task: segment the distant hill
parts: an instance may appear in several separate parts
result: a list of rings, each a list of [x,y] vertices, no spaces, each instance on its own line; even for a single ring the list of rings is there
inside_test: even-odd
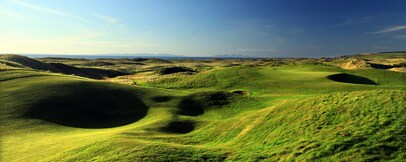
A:
[[[388,52],[372,53],[366,53],[360,54],[346,55],[340,56],[337,58],[355,58],[372,59],[379,59],[396,58],[406,58],[406,51],[396,51],[392,52]]]
[[[59,70],[57,69],[51,65],[45,63],[29,58],[25,56],[9,54],[5,54],[7,55],[0,55],[0,59],[12,62],[17,63],[17,65],[21,65],[23,67],[27,67],[33,69],[46,71],[50,71],[55,72]]]
[[[45,63],[25,56],[9,54],[5,54],[7,55],[0,55],[0,63],[6,66],[8,66],[16,68],[27,68],[36,70],[47,71],[72,75],[75,75],[90,78],[97,79],[101,79],[104,77],[113,77],[127,74],[125,73],[112,70],[99,69],[95,68],[80,68],[60,63]]]

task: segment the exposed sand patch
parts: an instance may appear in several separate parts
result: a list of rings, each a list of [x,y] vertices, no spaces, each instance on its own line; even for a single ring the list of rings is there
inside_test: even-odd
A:
[[[349,61],[345,63],[343,63],[338,65],[340,68],[352,70],[357,69],[365,69],[370,68],[369,64],[366,61],[362,60],[351,60],[353,61]]]
[[[388,69],[389,70],[393,71],[406,73],[406,67],[396,67]]]

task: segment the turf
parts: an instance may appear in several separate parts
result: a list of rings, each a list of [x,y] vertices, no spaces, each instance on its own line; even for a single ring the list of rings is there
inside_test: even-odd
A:
[[[165,75],[157,75],[150,71],[136,73],[131,79],[139,85],[125,85],[75,76],[40,71],[22,67],[0,69],[0,116],[1,126],[0,143],[1,161],[262,161],[384,161],[388,160],[401,161],[406,160],[406,105],[405,100],[406,74],[379,69],[345,70],[325,64],[287,61],[280,65],[268,64],[266,61],[257,66],[244,65],[197,68],[194,74],[177,73]],[[116,62],[102,66],[118,66]],[[135,60],[148,64],[146,60]]]

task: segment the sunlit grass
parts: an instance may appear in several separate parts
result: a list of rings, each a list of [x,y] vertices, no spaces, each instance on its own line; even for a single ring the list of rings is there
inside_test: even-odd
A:
[[[0,71],[0,81],[1,161],[160,161],[171,160],[200,161],[204,160],[221,161],[293,160],[308,161],[320,160],[333,161],[349,161],[402,160],[406,159],[405,137],[406,127],[404,91],[406,74],[402,73],[373,69],[365,70],[346,70],[319,64],[300,64],[279,66],[245,66],[219,67],[203,69],[192,75],[182,74],[157,75],[150,72],[142,72],[126,78],[134,80],[138,85],[133,86],[110,83],[80,77],[29,70],[14,70],[4,69]],[[100,108],[102,115],[121,113],[103,109],[106,103],[121,108],[114,110],[126,111],[126,103],[135,103],[134,110],[141,103],[145,105],[146,113],[133,122],[99,128],[91,127],[77,123],[72,128],[72,122],[78,121],[70,118],[68,123],[60,122],[64,116],[58,119],[27,115],[27,111],[32,109],[38,103],[45,104],[57,99],[44,115],[53,115],[52,108],[62,107],[54,104],[81,101],[89,101],[84,109],[92,107],[90,114]],[[329,80],[328,76],[343,73],[366,78],[377,84],[356,84]],[[235,90],[249,91],[248,95],[230,93]],[[179,127],[192,127],[189,132],[178,132]],[[185,109],[195,109],[199,113],[181,112]],[[80,103],[75,103],[73,107],[81,107]],[[110,98],[115,98],[114,101],[105,102]],[[173,123],[181,124],[173,127]],[[119,96],[123,94],[130,96]]]

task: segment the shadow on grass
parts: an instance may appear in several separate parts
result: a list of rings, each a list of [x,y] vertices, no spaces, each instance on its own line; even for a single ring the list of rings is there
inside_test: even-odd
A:
[[[202,105],[199,101],[197,101],[191,97],[190,96],[186,96],[181,102],[179,106],[180,110],[179,109],[179,114],[183,115],[192,116],[196,116],[200,115],[204,113],[204,109]]]
[[[174,133],[183,134],[188,133],[194,130],[195,126],[195,124],[191,121],[174,121],[176,122],[171,122],[167,125],[161,129],[161,130],[165,132]]]
[[[237,95],[237,94],[221,91],[209,91],[205,92],[198,92],[187,96],[183,98],[181,102],[178,106],[180,110],[178,114],[192,116],[197,116],[203,114],[206,110],[214,108],[219,108],[230,103],[230,100],[233,95]]]
[[[130,90],[105,85],[86,82],[82,82],[78,83],[67,84],[53,88],[57,93],[48,97],[41,99],[32,105],[25,115],[27,117],[40,119],[61,125],[83,128],[106,128],[120,126],[132,123],[139,120],[147,114],[148,107]]]
[[[343,73],[339,74],[335,74],[327,76],[327,78],[334,81],[347,83],[360,84],[377,85],[379,85],[378,84],[371,80],[367,78],[354,75]]]
[[[166,102],[171,100],[173,98],[169,96],[155,96],[157,97],[153,97],[152,100],[156,102]]]
[[[398,66],[394,66],[381,64],[370,63],[370,65],[372,68],[381,69],[390,69],[391,68],[396,67]]]
[[[93,68],[80,68],[60,63],[49,63],[49,65],[53,66],[53,67],[58,70],[54,70],[53,72],[57,72],[71,75],[71,74],[84,77],[95,79],[101,79],[105,77],[114,77],[122,75],[124,75],[127,73],[117,72],[119,71],[101,69]]]

